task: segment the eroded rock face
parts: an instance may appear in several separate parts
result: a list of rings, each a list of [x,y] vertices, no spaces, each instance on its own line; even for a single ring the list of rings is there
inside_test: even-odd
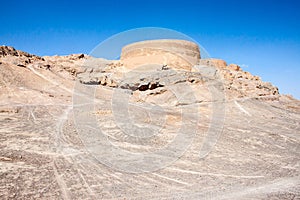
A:
[[[13,47],[7,46],[0,46],[0,57],[11,56],[25,57],[32,58],[37,58],[41,59],[41,57],[35,55],[29,54],[29,53],[14,49]]]
[[[5,46],[0,47],[1,60],[2,66],[6,63],[12,63],[16,66],[26,68],[30,66],[37,69],[43,69],[63,75],[68,73],[71,79],[79,79],[81,83],[93,85],[101,85],[109,87],[129,89],[133,91],[140,91],[153,90],[159,87],[167,87],[178,83],[185,82],[195,86],[200,86],[209,82],[208,75],[212,78],[219,79],[223,83],[225,92],[229,98],[238,98],[251,97],[277,99],[279,94],[278,88],[269,83],[262,81],[259,76],[254,76],[248,72],[243,71],[240,66],[233,64],[228,65],[224,60],[216,59],[200,59],[200,54],[195,44],[188,42],[184,42],[180,46],[178,41],[162,41],[146,42],[146,48],[140,48],[144,43],[137,43],[124,47],[121,60],[112,61],[103,59],[95,58],[82,54],[75,54],[67,56],[46,56],[42,58]],[[160,55],[161,50],[157,49],[161,43],[168,44],[166,48],[172,49],[175,45],[174,52],[183,54],[184,62],[180,62],[181,58],[172,60],[172,56]],[[134,63],[129,71],[126,62],[132,59],[134,60],[138,58],[145,63],[135,66]],[[188,65],[181,65],[189,59]],[[151,59],[147,61],[147,55],[150,55]],[[158,58],[153,65],[154,57]],[[161,58],[168,58],[171,60],[164,60]],[[188,70],[184,67],[189,65]],[[216,75],[222,75],[217,78]],[[173,65],[171,61],[174,61]]]
[[[20,67],[25,67],[29,64],[38,61],[44,61],[44,59],[38,56],[30,54],[29,53],[14,49],[13,47],[5,46],[0,46],[0,53],[1,63],[6,63],[4,62],[12,63]]]
[[[236,64],[231,64],[227,65],[225,61],[218,59],[204,59],[200,61],[200,64],[207,65],[214,67],[219,71],[222,76],[225,88],[230,98],[254,97],[265,97],[267,96],[272,98],[273,97],[278,99],[279,92],[278,88],[274,86],[270,83],[262,81],[260,77],[252,75],[248,72],[242,70],[240,66]]]
[[[191,79],[190,83],[193,85],[202,85],[207,82],[203,81],[208,74],[213,79],[219,79],[224,86],[224,90],[229,98],[262,97],[278,98],[279,93],[278,88],[269,83],[263,82],[258,76],[254,76],[249,73],[242,70],[241,67],[235,64],[227,64],[224,60],[218,59],[200,59],[200,54],[198,46],[192,42],[177,40],[151,40],[149,41],[139,42],[127,45],[123,48],[120,61],[102,61],[101,67],[93,67],[77,75],[82,83],[89,84],[98,84],[111,87],[118,87],[134,91],[139,90],[143,91],[153,88],[155,84],[160,87],[164,87],[181,82],[187,82]],[[166,80],[167,75],[175,80],[172,84]],[[90,66],[89,58],[86,63]],[[130,73],[130,78],[126,77]],[[92,66],[98,66],[93,63]],[[218,74],[222,76],[217,77]],[[187,71],[189,74],[187,77]],[[135,73],[136,77],[133,76]]]
[[[193,85],[198,86],[209,83],[210,79],[215,79],[221,81],[224,86],[224,90],[228,97],[228,98],[263,97],[278,98],[279,93],[278,88],[269,83],[262,81],[258,76],[254,76],[249,73],[242,70],[240,66],[233,64],[227,65],[224,60],[210,59],[208,60],[200,60],[200,65],[192,66],[192,71],[181,70],[177,70],[173,68],[164,69],[162,68],[163,64],[159,65],[153,65],[154,67],[150,69],[147,69],[147,64],[141,67],[139,67],[130,71],[123,70],[125,67],[118,62],[108,64],[104,64],[101,68],[91,70],[87,70],[83,73],[78,74],[78,77],[81,82],[87,84],[97,84],[112,87],[118,87],[134,91],[137,90],[147,90],[153,87],[150,85],[159,85],[159,87],[173,85],[182,82],[189,82]]]

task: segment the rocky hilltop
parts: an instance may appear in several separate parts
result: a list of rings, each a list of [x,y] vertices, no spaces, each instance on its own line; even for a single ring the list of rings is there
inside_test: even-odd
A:
[[[124,47],[120,60],[108,60],[83,54],[74,54],[66,56],[37,56],[6,46],[0,46],[0,199],[197,199],[300,199],[300,168],[299,164],[300,140],[300,102],[292,97],[280,94],[278,88],[245,71],[238,64],[229,64],[219,59],[202,59],[198,48],[194,44],[167,40],[134,44]],[[87,145],[90,141],[96,142],[102,140],[96,135],[92,135],[93,131],[89,120],[91,116],[95,117],[97,124],[109,139],[112,144],[130,152],[148,154],[166,146],[175,140],[179,130],[194,134],[188,147],[175,161],[151,171],[152,162],[146,163],[128,164],[126,169],[121,165],[108,167]],[[158,133],[150,136],[143,142],[131,135],[123,132],[147,134],[154,130]],[[159,48],[167,43],[169,48]],[[91,93],[93,98],[85,99]],[[87,105],[93,103],[93,108]],[[105,157],[115,157],[110,154]],[[163,165],[159,159],[159,166]]]

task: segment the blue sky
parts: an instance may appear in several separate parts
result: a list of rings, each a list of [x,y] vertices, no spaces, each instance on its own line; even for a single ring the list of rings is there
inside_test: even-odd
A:
[[[212,57],[225,59],[228,63],[236,63],[241,65],[243,69],[261,77],[264,81],[268,81],[279,87],[280,93],[291,94],[300,100],[300,1],[294,0],[273,1],[269,0],[254,0],[234,1],[230,0],[182,1],[159,0],[145,1],[139,0],[118,1],[114,0],[98,1],[54,1],[18,1],[12,0],[1,2],[1,14],[0,45],[8,45],[24,51],[39,55],[64,55],[74,53],[88,53],[103,40],[117,33],[130,29],[144,27],[162,27],[176,30],[186,34],[198,41],[209,53]]]

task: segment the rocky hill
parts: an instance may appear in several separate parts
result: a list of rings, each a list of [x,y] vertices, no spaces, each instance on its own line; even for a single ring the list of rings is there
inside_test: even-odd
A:
[[[191,55],[196,55],[197,59],[190,61],[190,57],[178,58],[161,51],[142,51],[126,52],[120,60],[107,60],[82,54],[76,54],[65,56],[48,56],[40,57],[5,46],[0,46],[0,199],[197,199],[300,199],[300,180],[300,101],[290,96],[279,94],[278,88],[243,70],[239,65],[227,63],[218,59],[201,59],[196,52],[195,46],[191,52],[188,46],[184,46]],[[179,145],[159,155],[159,159],[153,161],[152,153],[176,143],[177,139]],[[114,146],[132,153],[126,157],[123,151],[106,148],[106,139]],[[141,153],[143,157],[142,161],[135,157],[130,157],[136,153]],[[106,138],[96,133],[94,129],[101,129]],[[152,55],[151,60],[145,61],[141,56]],[[181,55],[185,52],[175,50]]]

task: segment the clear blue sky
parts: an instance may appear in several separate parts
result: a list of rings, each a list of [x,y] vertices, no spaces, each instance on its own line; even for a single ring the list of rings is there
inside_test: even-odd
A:
[[[230,63],[236,63],[242,65],[243,69],[261,77],[265,81],[269,81],[278,86],[281,93],[288,93],[300,99],[300,1],[294,0],[273,1],[269,0],[244,0],[237,1],[213,0],[199,1],[154,0],[150,1],[138,0],[118,1],[114,0],[96,1],[59,1],[55,0],[49,1],[21,1],[12,0],[1,2],[1,14],[0,45],[8,45],[38,55],[62,55],[74,53],[88,53],[100,42],[114,34],[133,28],[144,27],[162,27],[177,30],[190,36],[196,40],[209,52],[212,57],[221,58]]]

